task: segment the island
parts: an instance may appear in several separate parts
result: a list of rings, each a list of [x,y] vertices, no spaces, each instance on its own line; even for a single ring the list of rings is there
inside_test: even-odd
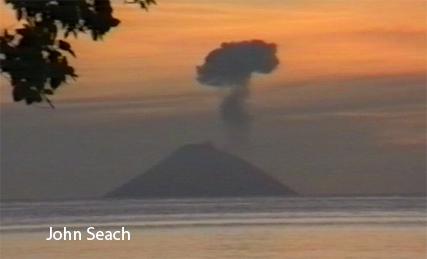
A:
[[[135,177],[124,184],[106,194],[104,198],[184,198],[227,197],[259,197],[296,195],[296,193],[292,190],[273,177],[239,157],[216,148],[211,144],[205,143],[203,144],[191,144],[185,145],[179,148],[170,155],[145,172]]]

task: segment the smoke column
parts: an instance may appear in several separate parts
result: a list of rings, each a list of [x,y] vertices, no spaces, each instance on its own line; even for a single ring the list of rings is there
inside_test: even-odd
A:
[[[220,106],[220,112],[221,118],[225,125],[227,130],[227,136],[229,144],[234,147],[241,147],[249,143],[249,135],[253,118],[246,109],[246,101],[250,95],[249,86],[252,73],[261,73],[266,74],[272,72],[277,66],[279,62],[276,56],[277,48],[275,43],[267,43],[261,40],[252,40],[248,41],[222,43],[220,47],[212,51],[206,56],[204,64],[196,68],[197,72],[197,81],[202,84],[214,87],[228,90],[229,94],[223,101]]]

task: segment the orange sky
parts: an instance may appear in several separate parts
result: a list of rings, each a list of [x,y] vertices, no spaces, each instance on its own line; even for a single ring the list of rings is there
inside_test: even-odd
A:
[[[95,197],[150,167],[180,145],[213,140],[221,147],[225,142],[221,120],[218,115],[218,105],[225,93],[196,83],[196,66],[203,64],[205,56],[223,42],[259,39],[277,44],[280,65],[272,74],[254,76],[250,86],[251,95],[248,99],[248,110],[255,119],[251,137],[254,157],[249,161],[275,175],[303,194],[332,194],[425,193],[426,102],[425,97],[426,73],[426,6],[424,0],[191,0],[158,0],[158,4],[146,12],[135,6],[125,5],[119,0],[115,5],[115,16],[122,21],[119,27],[111,31],[102,42],[94,42],[86,35],[69,39],[78,57],[70,59],[79,76],[78,80],[60,88],[52,98],[56,105],[56,110],[27,107],[23,103],[11,104],[11,88],[1,77],[2,139],[2,178],[10,192],[8,197],[49,197],[56,192],[66,198],[80,194]],[[17,28],[13,12],[0,0],[1,28]],[[93,186],[92,179],[98,176],[105,180],[105,185]],[[30,155],[23,162],[22,155],[38,149]],[[45,189],[45,181],[58,184]]]
[[[279,50],[280,67],[270,75],[257,77],[254,82],[256,91],[269,88],[284,87],[290,83],[321,80],[335,80],[351,77],[402,75],[426,73],[426,25],[425,20],[426,6],[424,0],[387,0],[365,1],[356,0],[282,1],[234,1],[159,1],[157,6],[153,6],[148,13],[133,5],[116,4],[115,14],[122,22],[120,27],[109,33],[103,42],[93,42],[83,36],[77,40],[70,39],[78,56],[73,62],[80,77],[78,81],[63,89],[56,97],[60,99],[79,98],[101,98],[109,96],[139,96],[173,94],[202,91],[195,80],[195,66],[203,63],[203,58],[223,41],[237,41],[255,38],[277,43]],[[15,24],[14,14],[1,3],[1,28]],[[8,95],[9,89],[2,80],[2,101],[9,101]]]

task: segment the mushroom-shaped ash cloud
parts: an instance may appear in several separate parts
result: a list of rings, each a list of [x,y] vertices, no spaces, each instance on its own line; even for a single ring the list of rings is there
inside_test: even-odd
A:
[[[249,95],[249,86],[251,77],[253,73],[259,73],[266,74],[272,72],[278,65],[279,61],[276,55],[277,47],[275,43],[267,43],[261,40],[252,40],[248,41],[222,43],[220,47],[212,51],[206,56],[204,64],[196,68],[197,72],[197,80],[199,83],[213,87],[228,89],[229,93],[220,106],[220,114],[227,130],[229,143],[233,146],[241,146],[248,143],[250,129],[251,127],[252,117],[247,111],[245,103]]]

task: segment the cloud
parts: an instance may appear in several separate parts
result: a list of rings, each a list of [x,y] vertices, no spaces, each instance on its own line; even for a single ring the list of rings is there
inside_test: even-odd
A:
[[[220,47],[212,51],[206,56],[204,64],[196,68],[198,82],[212,87],[229,89],[229,93],[220,106],[220,112],[221,118],[227,130],[229,144],[233,146],[242,146],[248,143],[248,137],[252,121],[252,117],[247,111],[245,103],[250,93],[249,88],[250,80],[253,73],[260,73],[264,74],[271,73],[278,65],[279,61],[276,55],[277,49],[275,43],[267,43],[261,40],[253,40],[249,41],[222,43]]]

